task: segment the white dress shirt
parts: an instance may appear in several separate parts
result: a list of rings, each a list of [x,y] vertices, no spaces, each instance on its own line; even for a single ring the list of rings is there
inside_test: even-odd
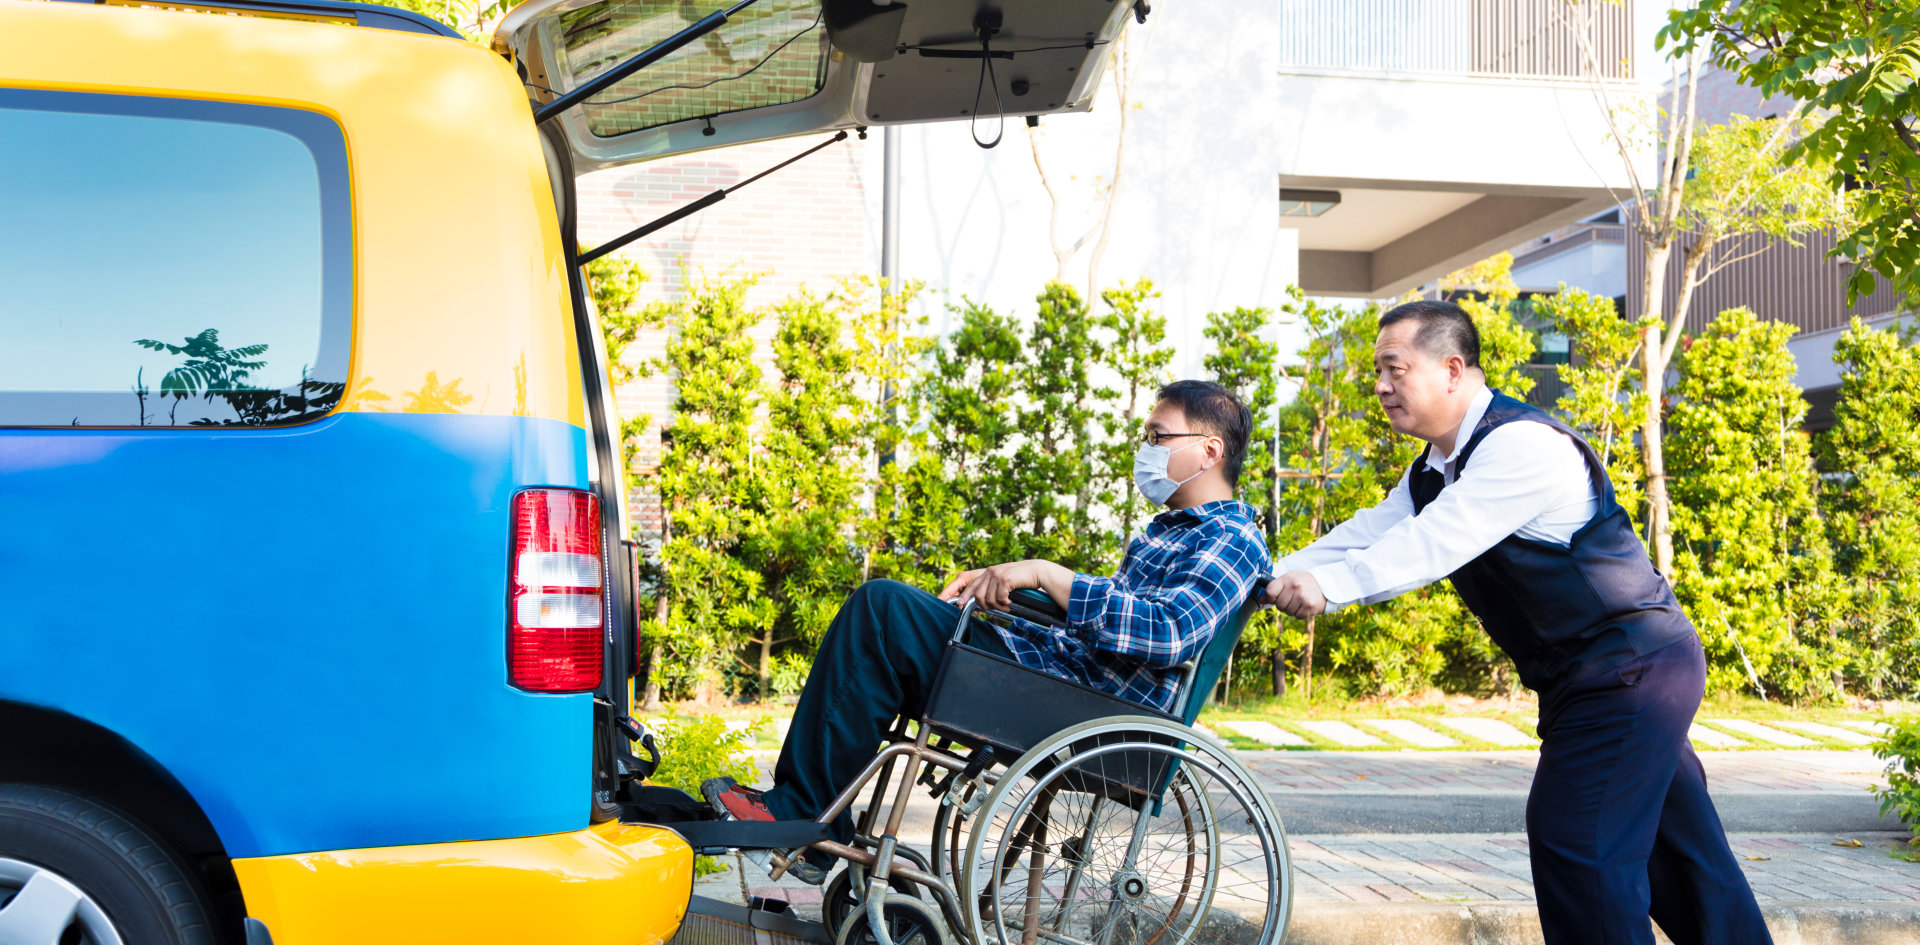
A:
[[[1511,535],[1564,546],[1596,514],[1597,502],[1584,457],[1568,436],[1541,422],[1510,421],[1490,432],[1477,447],[1465,471],[1457,469],[1460,454],[1491,403],[1491,391],[1483,386],[1473,399],[1456,435],[1453,451],[1443,458],[1429,448],[1426,465],[1441,472],[1447,485],[1416,517],[1406,472],[1382,503],[1360,512],[1308,546],[1276,561],[1276,574],[1304,569],[1313,575],[1328,602],[1327,613],[1355,603],[1368,604],[1386,600],[1445,577]]]

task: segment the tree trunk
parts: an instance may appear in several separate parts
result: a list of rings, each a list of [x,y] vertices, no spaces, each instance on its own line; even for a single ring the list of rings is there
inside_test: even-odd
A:
[[[1313,680],[1312,675],[1313,655],[1315,644],[1315,633],[1317,616],[1311,616],[1306,620],[1307,640],[1303,655],[1303,659],[1301,675],[1306,699],[1310,703],[1313,697]]]
[[[661,572],[656,594],[655,625],[661,628],[665,628],[669,613],[669,585],[667,580],[666,547],[671,535],[671,514],[663,501],[661,529]],[[651,712],[660,710],[662,706],[659,672],[663,659],[663,649],[656,640],[650,647],[647,661],[642,710]]]
[[[1667,365],[1662,334],[1664,287],[1667,263],[1671,252],[1671,242],[1647,242],[1643,259],[1642,312],[1657,316],[1644,330],[1641,352],[1643,389],[1647,395],[1646,411],[1642,421],[1642,444],[1646,485],[1648,532],[1655,567],[1671,583],[1673,579],[1670,507],[1666,485],[1662,433],[1664,382]]]
[[[773,643],[773,633],[770,629],[765,636],[756,641],[759,645],[759,653],[756,671],[757,685],[757,700],[762,703],[768,702],[771,694],[770,678],[771,654]]]
[[[650,712],[660,711],[662,705],[661,694],[657,671],[663,657],[662,648],[656,642],[650,649],[648,659],[648,670],[642,703],[642,710]],[[665,605],[663,600],[658,609],[664,614]]]
[[[1277,647],[1273,655],[1272,668],[1272,695],[1277,698],[1283,698],[1286,694],[1287,686],[1284,655]]]

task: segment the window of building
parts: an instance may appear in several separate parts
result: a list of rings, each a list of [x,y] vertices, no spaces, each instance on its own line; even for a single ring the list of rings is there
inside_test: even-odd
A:
[[[351,334],[351,221],[344,139],[336,123],[317,113],[274,107],[140,96],[0,89],[0,286],[0,426],[223,426],[285,423],[318,417],[337,404],[344,387]]]

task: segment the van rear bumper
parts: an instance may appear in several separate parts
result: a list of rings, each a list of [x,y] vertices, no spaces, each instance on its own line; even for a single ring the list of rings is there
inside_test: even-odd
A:
[[[656,827],[604,823],[578,832],[533,837],[322,852],[238,859],[233,862],[250,916],[265,924],[275,945],[459,942],[463,944],[548,942],[656,945],[672,937],[686,914],[694,873],[692,849],[674,833]]]

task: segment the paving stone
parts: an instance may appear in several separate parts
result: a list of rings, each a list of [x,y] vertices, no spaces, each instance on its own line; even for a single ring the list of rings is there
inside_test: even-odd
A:
[[[1345,722],[1337,721],[1300,721],[1295,723],[1315,734],[1341,745],[1351,747],[1371,747],[1384,745],[1382,740]]]
[[[1889,729],[1884,723],[1875,721],[1841,721],[1839,725],[1880,736],[1884,736]]]
[[[791,717],[775,718],[775,729],[778,739],[784,744],[791,727],[792,721]]]
[[[1217,728],[1222,728],[1239,735],[1265,744],[1283,746],[1305,746],[1310,744],[1307,739],[1295,733],[1282,729],[1270,722],[1262,721],[1221,721],[1212,724]]]
[[[1689,737],[1692,741],[1710,748],[1728,748],[1743,747],[1745,743],[1730,735],[1703,727],[1697,723],[1691,723]]]
[[[1383,719],[1381,720],[1362,720],[1364,724],[1421,747],[1442,748],[1458,746],[1458,741],[1426,727],[1413,720],[1403,719]]]
[[[1437,720],[1442,724],[1480,740],[1503,746],[1530,747],[1538,744],[1538,740],[1528,736],[1504,721],[1496,719],[1460,717],[1448,717]]]
[[[1873,744],[1877,739],[1861,733],[1818,722],[1804,721],[1777,721],[1777,725],[1810,734],[1840,741],[1850,744],[1864,746]]]
[[[1762,741],[1774,744],[1795,747],[1807,747],[1816,745],[1812,740],[1747,720],[1739,719],[1705,719],[1704,721]]]

